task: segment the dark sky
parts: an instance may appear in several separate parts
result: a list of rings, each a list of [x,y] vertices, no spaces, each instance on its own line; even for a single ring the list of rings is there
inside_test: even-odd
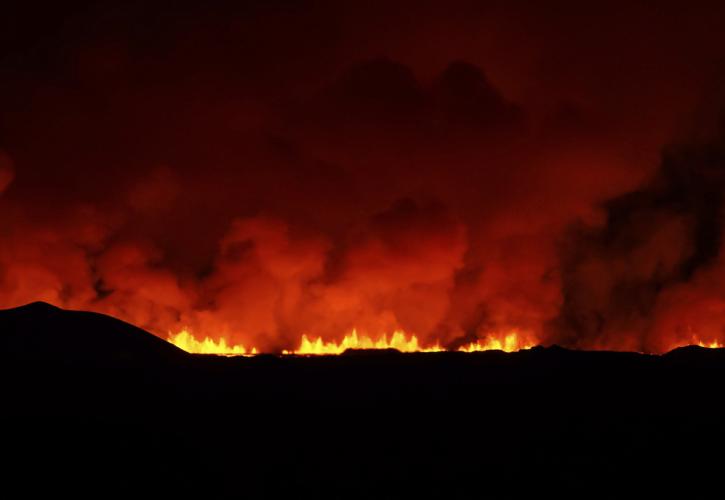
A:
[[[354,327],[375,335],[399,329],[448,345],[515,330],[543,343],[658,351],[679,342],[725,340],[725,267],[720,263],[722,135],[719,131],[725,64],[725,6],[722,2],[404,2],[123,2],[10,2],[0,19],[0,308],[36,300],[111,313],[162,335],[188,325],[196,332],[270,350],[296,346],[302,332],[336,339]]]

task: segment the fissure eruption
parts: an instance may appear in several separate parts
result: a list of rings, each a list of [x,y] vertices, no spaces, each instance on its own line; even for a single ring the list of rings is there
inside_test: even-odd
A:
[[[536,345],[530,340],[514,331],[500,336],[493,335],[462,345],[455,349],[443,347],[438,344],[430,345],[422,345],[415,335],[408,335],[402,331],[396,331],[390,336],[383,334],[374,338],[370,336],[358,334],[357,330],[353,330],[339,341],[326,341],[319,337],[309,337],[303,333],[298,347],[290,350],[282,350],[280,354],[313,355],[320,355],[341,354],[350,349],[392,349],[402,352],[441,352],[451,350],[463,352],[473,352],[491,350],[499,350],[510,352],[531,348]],[[246,356],[260,353],[255,347],[248,348],[239,344],[229,345],[224,338],[218,340],[208,337],[201,339],[197,338],[187,330],[168,336],[168,341],[190,353],[203,354],[214,354],[230,356],[240,355]]]
[[[630,5],[602,8],[580,25],[568,14],[580,7],[542,9],[500,4],[470,17],[458,15],[459,9],[418,5],[331,9],[317,2],[289,18],[260,5],[246,9],[231,1],[213,12],[185,2],[173,17],[190,21],[165,25],[125,22],[148,14],[134,2],[110,16],[100,4],[62,14],[69,22],[51,26],[34,24],[32,11],[0,23],[0,33],[19,42],[0,44],[0,308],[42,300],[65,308],[98,311],[129,321],[192,352],[336,353],[349,348],[396,348],[404,351],[518,349],[536,344],[660,353],[682,344],[725,344],[725,256],[722,243],[725,166],[722,88],[714,71],[725,57],[717,13],[695,10],[684,20],[680,12]],[[380,19],[412,19],[419,20],[391,28]],[[409,40],[437,40],[436,44],[411,44]]]

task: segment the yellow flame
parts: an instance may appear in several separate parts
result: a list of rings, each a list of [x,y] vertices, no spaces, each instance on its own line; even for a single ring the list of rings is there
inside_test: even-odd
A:
[[[489,336],[484,339],[479,339],[461,347],[457,350],[464,352],[472,352],[492,350],[501,350],[507,352],[512,352],[533,347],[534,343],[524,339],[518,332],[513,331],[505,335],[501,338],[497,338],[493,336]]]
[[[205,354],[214,354],[231,356],[248,355],[258,354],[255,347],[248,351],[243,345],[237,345],[227,344],[226,340],[222,338],[217,341],[209,337],[205,337],[203,340],[199,340],[192,335],[188,330],[184,329],[176,334],[172,334],[169,338],[169,342],[190,353]]]
[[[715,340],[709,342],[697,341],[696,345],[701,346],[699,347],[714,348],[721,348],[725,347],[725,344],[719,342],[719,341]]]
[[[389,339],[386,335],[382,335],[376,340],[366,335],[359,335],[354,328],[351,333],[345,336],[340,342],[332,341],[323,341],[321,337],[313,338],[303,335],[298,349],[291,351],[283,351],[284,354],[310,355],[329,354],[340,354],[349,349],[396,349],[402,352],[437,352],[445,350],[437,345],[422,348],[415,334],[408,337],[403,331],[395,331]]]
[[[689,340],[685,340],[681,342],[675,343],[670,350],[680,347],[689,346],[687,345],[698,346],[708,348],[721,348],[725,347],[725,344],[724,344],[718,340],[711,340],[707,341],[702,339],[700,335],[697,332],[691,325],[687,325],[686,330],[688,332]]]
[[[364,334],[359,334],[355,328],[339,341],[326,341],[319,337],[310,337],[302,335],[299,347],[293,350],[285,350],[282,354],[311,355],[329,355],[340,354],[349,349],[395,349],[402,352],[437,352],[446,351],[439,344],[423,346],[415,335],[408,335],[400,330],[396,331],[390,336],[384,334],[376,339]],[[215,340],[209,337],[197,339],[189,330],[185,329],[169,336],[169,342],[190,353],[234,356],[245,355],[254,355],[258,353],[257,348],[247,349],[244,345],[228,344],[225,338]],[[460,347],[458,351],[471,352],[491,350],[499,350],[510,352],[533,347],[534,343],[526,339],[515,330],[499,337],[492,335]]]

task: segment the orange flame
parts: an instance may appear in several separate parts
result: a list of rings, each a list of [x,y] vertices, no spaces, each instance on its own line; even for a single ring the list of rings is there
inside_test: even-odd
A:
[[[710,340],[703,340],[702,337],[697,334],[693,333],[691,328],[687,328],[690,330],[690,335],[689,340],[685,340],[675,343],[671,346],[669,350],[672,350],[676,348],[688,346],[696,346],[715,349],[718,348],[724,348],[725,344],[720,341],[716,339]]]
[[[415,335],[408,335],[400,330],[396,331],[390,336],[384,334],[376,339],[367,335],[359,334],[355,328],[339,341],[326,341],[319,337],[310,337],[302,335],[299,347],[293,350],[285,350],[282,354],[307,355],[331,355],[340,354],[349,349],[395,349],[402,352],[439,352],[447,350],[437,344],[424,346]],[[217,340],[207,337],[201,340],[197,339],[189,330],[185,329],[178,333],[170,335],[168,341],[187,352],[201,354],[213,354],[230,356],[253,355],[259,353],[256,348],[249,349],[242,345],[228,344],[225,338]],[[471,352],[491,350],[499,350],[511,352],[532,347],[536,344],[516,331],[512,331],[502,336],[491,335],[460,347],[458,351]]]
[[[188,330],[185,329],[175,334],[170,335],[168,341],[180,348],[190,353],[205,354],[212,354],[232,356],[247,355],[254,355],[258,353],[255,347],[248,351],[243,345],[229,345],[223,337],[217,341],[209,337],[205,337],[203,340],[199,340],[192,335]]]
[[[458,350],[464,352],[472,352],[494,350],[501,350],[507,352],[512,352],[533,347],[536,344],[527,339],[516,331],[512,331],[500,338],[493,336],[489,336],[484,339],[479,339],[469,344],[460,347]]]
[[[708,342],[698,341],[695,344],[701,347],[712,348],[721,348],[725,347],[725,344],[722,343],[716,340],[715,340]]]
[[[339,341],[326,341],[321,338],[302,335],[299,348],[281,352],[286,355],[338,355],[349,349],[395,349],[402,352],[439,352],[447,350],[438,344],[424,346],[415,335],[408,335],[399,329],[390,336],[384,334],[376,339],[370,336],[358,333],[355,328]],[[168,341],[189,353],[202,354],[212,354],[230,356],[252,356],[260,352],[256,347],[248,348],[240,344],[228,344],[225,338],[215,339],[208,337],[199,340],[186,328],[177,333],[169,335]],[[467,353],[494,350],[513,352],[531,348],[537,344],[531,336],[514,330],[502,335],[491,335],[459,347],[458,351]],[[707,348],[725,348],[725,344],[717,340],[705,341],[693,336],[692,341],[675,344],[672,349],[687,345],[696,345]]]
[[[284,354],[296,354],[300,355],[321,354],[340,354],[348,349],[396,349],[402,352],[437,352],[445,350],[437,345],[426,347],[422,347],[415,335],[407,336],[403,331],[395,331],[389,340],[386,334],[375,340],[366,335],[359,335],[354,328],[351,333],[347,335],[339,342],[331,341],[325,342],[319,337],[311,339],[304,335],[302,337],[300,347],[293,351],[283,351]]]

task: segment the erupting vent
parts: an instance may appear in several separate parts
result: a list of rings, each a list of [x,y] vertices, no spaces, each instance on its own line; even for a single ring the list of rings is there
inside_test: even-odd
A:
[[[326,341],[319,337],[310,337],[303,334],[298,348],[290,350],[283,350],[281,354],[292,355],[331,355],[340,354],[349,349],[393,349],[403,352],[439,352],[451,350],[466,352],[497,350],[512,352],[533,347],[535,343],[529,340],[527,336],[514,331],[501,335],[494,335],[465,344],[455,349],[447,349],[438,344],[432,345],[423,345],[415,335],[408,335],[402,331],[395,331],[392,335],[382,334],[376,338],[366,335],[359,334],[355,328],[339,341],[332,340]],[[259,353],[258,349],[237,344],[230,344],[223,338],[216,340],[209,337],[199,340],[186,329],[180,332],[169,336],[169,341],[178,347],[190,353],[205,354],[213,354],[233,356],[238,355],[254,355]]]
[[[371,336],[359,334],[355,328],[339,341],[332,340],[326,341],[319,337],[302,336],[298,348],[280,351],[285,355],[334,355],[341,354],[349,349],[393,349],[403,352],[442,352],[446,351],[473,352],[496,350],[507,352],[514,352],[534,347],[536,343],[531,337],[516,331],[512,331],[501,335],[493,335],[449,349],[438,344],[432,345],[423,345],[415,335],[409,335],[399,330],[390,335],[383,334],[375,339]],[[175,334],[170,334],[168,341],[189,353],[231,356],[253,356],[262,352],[255,347],[249,347],[239,344],[228,343],[225,338],[214,339],[209,337],[198,339],[187,328]],[[688,345],[694,345],[706,348],[724,348],[725,344],[718,341],[704,341],[694,337],[690,342],[685,342],[672,345],[671,349]]]

